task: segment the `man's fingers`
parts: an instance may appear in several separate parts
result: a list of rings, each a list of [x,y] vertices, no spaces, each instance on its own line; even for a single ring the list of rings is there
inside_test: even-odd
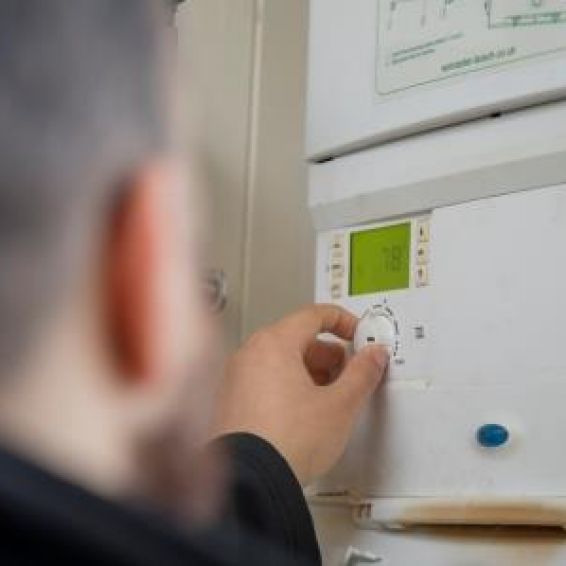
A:
[[[314,381],[319,385],[325,385],[332,381],[342,367],[346,356],[344,347],[339,343],[320,340],[314,340],[308,347],[304,356],[304,361],[306,366]]]
[[[334,368],[343,364],[345,357],[345,348],[339,343],[320,340],[314,340],[308,347],[304,357],[305,363],[309,369],[318,370],[326,370]]]
[[[354,407],[359,406],[376,388],[381,382],[384,377],[388,367],[389,361],[389,355],[386,349],[381,346],[367,346],[354,356],[351,359],[342,372],[338,380],[331,386],[336,389],[336,394],[343,396],[343,400]]]
[[[353,315],[339,306],[328,304],[322,304],[304,308],[279,322],[273,327],[277,332],[291,342],[298,344],[302,351],[306,351],[309,345],[318,334],[327,332],[346,340],[352,340],[358,319]]]

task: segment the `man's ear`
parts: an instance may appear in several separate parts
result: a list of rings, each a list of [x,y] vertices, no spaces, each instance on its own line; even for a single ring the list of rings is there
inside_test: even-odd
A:
[[[165,172],[157,166],[141,169],[124,183],[120,199],[112,214],[109,239],[107,244],[106,297],[109,336],[115,359],[120,372],[132,383],[147,383],[155,379],[162,373],[164,360],[160,329],[162,322],[160,307],[160,296],[163,291],[162,281],[166,264],[167,216],[164,206]]]

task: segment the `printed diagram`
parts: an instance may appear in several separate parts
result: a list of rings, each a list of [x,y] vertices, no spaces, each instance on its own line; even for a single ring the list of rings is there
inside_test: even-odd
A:
[[[486,10],[488,17],[488,24],[490,28],[547,25],[566,23],[566,0],[487,0],[486,5]]]
[[[485,9],[488,29],[506,27],[533,26],[566,23],[566,0],[485,0]],[[445,20],[449,17],[451,7],[465,0],[389,0],[387,29],[391,31],[395,27],[397,20],[401,20],[407,26],[407,18],[412,19],[412,24],[418,24],[421,28],[426,27],[430,19]]]
[[[378,36],[376,85],[378,94],[385,95],[455,77],[490,69],[495,72],[504,67],[535,64],[531,59],[541,57],[550,58],[563,57],[566,50],[566,0],[378,0]]]
[[[404,5],[411,4],[420,4],[420,11],[414,11],[413,14],[418,14],[421,26],[426,25],[427,13],[427,0],[391,0],[389,6],[389,13],[388,24],[387,26],[389,30],[393,30],[398,14],[398,12],[404,8]]]
[[[393,30],[397,20],[403,21],[403,25],[407,25],[407,17],[416,18],[420,27],[424,27],[432,20],[431,15],[436,18],[442,20],[446,19],[449,15],[450,10],[452,6],[462,0],[389,0],[388,29]]]

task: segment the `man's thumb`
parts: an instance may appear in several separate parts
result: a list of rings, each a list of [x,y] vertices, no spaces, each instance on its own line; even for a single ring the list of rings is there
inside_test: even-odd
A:
[[[339,378],[335,383],[341,394],[351,403],[356,406],[362,403],[376,388],[380,383],[385,375],[389,362],[389,355],[385,347],[372,345],[364,347],[361,351],[351,358],[342,372]]]

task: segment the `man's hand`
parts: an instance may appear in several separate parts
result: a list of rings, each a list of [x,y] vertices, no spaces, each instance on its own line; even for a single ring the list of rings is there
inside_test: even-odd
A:
[[[321,333],[327,332],[346,340],[352,340],[357,322],[356,317],[335,305],[318,305],[300,311],[253,335],[229,363],[226,379],[221,389],[215,433],[249,432],[258,435],[271,443],[284,456],[303,485],[328,471],[342,455],[357,415],[364,401],[382,380],[388,364],[388,353],[381,346],[369,346],[347,361],[344,348],[340,344],[320,341],[317,336]]]

